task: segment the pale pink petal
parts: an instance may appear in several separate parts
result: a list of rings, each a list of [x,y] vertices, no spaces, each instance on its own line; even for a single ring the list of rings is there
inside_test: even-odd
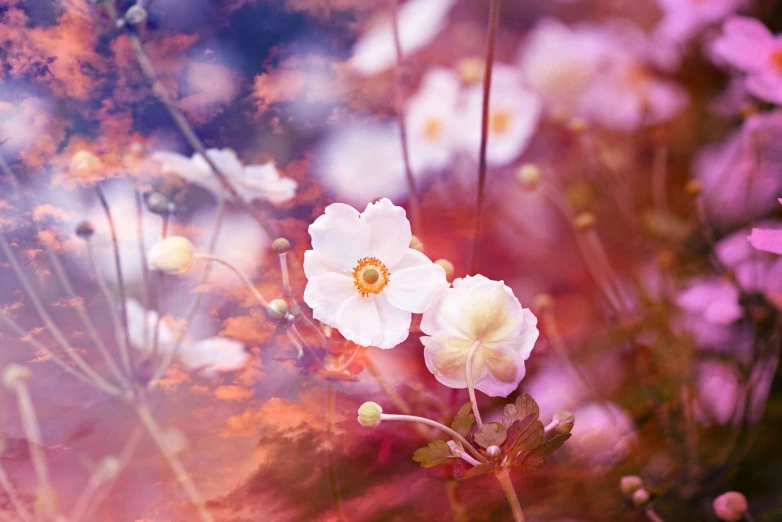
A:
[[[335,272],[344,274],[345,275],[349,275],[352,273],[348,271],[340,271],[327,264],[322,256],[317,252],[313,250],[307,250],[304,255],[303,270],[304,268],[305,276],[309,279],[327,273]]]
[[[369,252],[369,238],[365,228],[361,222],[359,212],[345,204],[336,203],[330,205],[325,209],[325,213],[316,219],[309,227],[313,249],[318,252],[324,262],[338,270],[346,272],[352,271],[359,259],[367,256]]]
[[[394,347],[408,338],[412,318],[412,314],[391,305],[383,293],[376,296],[376,303],[383,329],[383,340],[375,346],[384,349],[389,349]]]
[[[424,313],[431,307],[437,295],[449,286],[446,277],[444,269],[438,265],[431,263],[424,266],[409,268],[392,273],[387,287],[384,292],[390,302],[398,308],[415,313]]]
[[[313,317],[318,320],[332,327],[338,328],[337,313],[344,302],[355,295],[359,295],[352,277],[338,272],[326,272],[308,279],[303,296],[305,303],[313,309]]]
[[[762,100],[782,106],[782,74],[772,68],[771,69],[759,71],[748,76],[746,82],[747,90],[753,95]]]
[[[361,346],[376,346],[383,343],[385,337],[380,314],[377,307],[375,295],[362,296],[357,292],[342,303],[336,314],[336,327],[345,338]]]
[[[782,255],[782,230],[777,230],[753,228],[751,234],[748,239],[750,243],[755,249]]]
[[[733,16],[724,23],[722,34],[713,44],[712,50],[716,58],[723,61],[728,65],[744,71],[752,71],[760,67],[774,47],[774,38],[768,28],[757,19],[743,16]]]
[[[403,259],[409,247],[412,234],[410,224],[402,207],[396,206],[388,199],[384,198],[377,202],[368,204],[366,210],[360,215],[369,236],[369,256],[379,258],[388,268],[392,268]]]
[[[488,395],[494,397],[501,396],[505,397],[515,391],[526,372],[524,362],[518,353],[508,346],[496,345],[484,345],[480,349],[488,370],[486,377],[475,384],[475,388]]]
[[[425,266],[431,264],[432,262],[427,256],[420,251],[408,248],[402,259],[393,267],[388,267],[393,269],[394,272],[403,270],[407,268]]]
[[[421,338],[424,349],[424,357],[427,367],[439,382],[448,387],[459,389],[467,387],[466,376],[466,361],[473,341],[460,336],[447,333],[439,333],[431,337],[425,336]],[[473,361],[473,375],[474,383],[486,377],[487,369],[479,350]]]
[[[192,371],[198,371],[207,375],[212,375],[218,372],[234,371],[243,368],[251,356],[240,342],[222,337],[213,337],[196,342],[191,345],[182,346],[179,353],[179,358],[186,367]]]

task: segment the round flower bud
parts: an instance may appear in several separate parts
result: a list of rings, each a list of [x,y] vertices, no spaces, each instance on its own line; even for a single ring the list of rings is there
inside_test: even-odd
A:
[[[748,504],[745,496],[739,492],[731,491],[723,494],[716,498],[713,503],[713,508],[716,515],[720,520],[727,522],[737,522],[741,520],[748,511]]]
[[[377,427],[381,423],[382,408],[380,405],[374,402],[365,402],[358,410],[358,423],[367,428]]]
[[[480,82],[483,78],[485,67],[485,59],[476,56],[465,58],[457,62],[456,69],[464,83],[469,84]]]
[[[30,378],[32,374],[28,367],[17,363],[12,363],[5,367],[2,376],[3,383],[8,389],[13,390],[24,381]]]
[[[75,230],[76,235],[86,240],[90,238],[94,234],[95,230],[93,225],[88,221],[83,221],[78,224]]]
[[[273,241],[271,246],[273,250],[279,253],[283,253],[289,251],[291,247],[289,240],[283,237],[279,237]]]
[[[544,310],[549,309],[553,307],[554,301],[553,297],[550,294],[545,293],[536,295],[533,301],[533,310]]]
[[[643,487],[643,480],[639,476],[631,475],[623,476],[620,480],[620,489],[626,497],[631,498],[635,492]]]
[[[493,446],[489,446],[486,450],[488,456],[493,459],[497,459],[501,456],[502,452],[500,448],[495,445],[491,445]]]
[[[650,498],[649,492],[644,488],[640,488],[633,493],[632,498],[634,505],[638,507],[642,506],[648,502]]]
[[[586,231],[591,229],[595,226],[597,219],[593,213],[589,212],[582,212],[576,216],[573,222],[574,229],[580,232]]]
[[[191,242],[186,238],[179,236],[173,236],[162,240],[155,244],[149,251],[148,258],[149,266],[153,269],[174,275],[185,274],[192,266],[195,259],[195,251]]]
[[[414,234],[411,238],[410,245],[409,243],[409,248],[416,250],[423,253],[424,251],[424,246],[420,239],[416,236]]]
[[[166,196],[156,191],[153,191],[145,194],[145,202],[148,209],[153,213],[164,216],[173,213],[175,207],[173,202],[169,201]]]
[[[560,434],[566,434],[571,432],[575,421],[575,417],[571,412],[563,410],[557,410],[553,416],[553,420],[558,422],[557,426],[555,427],[555,431]]]
[[[80,150],[72,156],[69,166],[70,171],[77,174],[91,173],[98,169],[102,166],[102,162],[94,153],[84,150]]]
[[[694,197],[699,195],[702,190],[702,183],[698,180],[693,180],[689,181],[685,187],[685,190],[687,194]]]
[[[272,319],[277,320],[283,320],[287,317],[288,313],[288,306],[286,301],[282,299],[273,299],[269,304],[267,310],[268,314]]]
[[[126,12],[124,18],[127,23],[131,25],[139,25],[143,23],[147,18],[147,11],[140,5],[137,4],[130,7]]]
[[[440,259],[434,262],[443,268],[446,274],[447,281],[451,282],[454,274],[454,268],[453,264],[449,261],[445,259]]]
[[[517,174],[517,178],[524,188],[528,190],[534,190],[538,185],[540,178],[540,170],[535,164],[523,164],[520,168]]]

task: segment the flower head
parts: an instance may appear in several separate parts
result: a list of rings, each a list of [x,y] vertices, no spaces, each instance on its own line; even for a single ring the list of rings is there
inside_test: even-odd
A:
[[[746,498],[742,493],[731,491],[723,494],[716,498],[713,503],[713,508],[716,515],[720,520],[727,522],[737,522],[743,519],[749,508]]]
[[[410,248],[411,229],[404,210],[386,198],[370,204],[361,214],[352,207],[340,203],[329,205],[324,212],[309,228],[313,249],[305,253],[304,270],[308,280],[303,299],[312,309],[315,318],[336,329],[347,339],[363,346],[376,346],[380,348],[392,348],[408,337],[412,313],[422,313],[429,309],[437,295],[448,286],[444,269],[419,252]]]
[[[148,263],[151,268],[174,275],[179,275],[188,272],[192,267],[195,260],[195,250],[193,245],[187,238],[179,236],[172,236],[164,239],[155,244],[150,250],[148,256]]]
[[[381,421],[381,416],[383,411],[381,406],[374,402],[365,402],[358,410],[358,421],[362,426],[370,428],[377,427]]]
[[[454,388],[467,388],[466,366],[468,357],[475,343],[479,343],[473,359],[473,376],[475,388],[491,396],[506,396],[515,390],[525,375],[524,361],[529,358],[538,336],[537,319],[529,309],[523,309],[511,290],[503,282],[493,281],[480,275],[454,280],[453,288],[445,291],[435,305],[422,318],[421,329],[428,335],[421,338],[427,367],[442,384]]]
[[[750,243],[755,249],[782,255],[782,230],[777,229],[753,228],[751,234],[748,239]],[[780,203],[782,203],[782,199],[778,199]]]

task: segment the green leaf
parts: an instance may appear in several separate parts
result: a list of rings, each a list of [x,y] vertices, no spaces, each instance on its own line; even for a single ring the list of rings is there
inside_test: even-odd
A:
[[[561,434],[554,437],[533,450],[525,454],[514,462],[512,466],[520,468],[521,473],[525,475],[532,475],[537,473],[543,469],[547,461],[547,458],[563,445],[572,435],[571,434]]]
[[[505,441],[507,437],[507,431],[503,424],[498,422],[492,422],[482,426],[478,433],[475,434],[475,442],[483,448],[487,448],[491,446],[501,446]]]
[[[472,412],[472,404],[467,402],[459,411],[455,417],[451,425],[451,428],[462,436],[466,436],[469,432],[475,420],[475,417]]]
[[[418,449],[413,455],[413,459],[415,462],[419,462],[422,467],[427,468],[433,467],[443,463],[444,462],[453,457],[451,449],[445,441],[441,440],[436,440],[430,443],[429,443],[427,447]]]
[[[506,405],[504,409],[503,422],[506,428],[509,428],[514,422],[523,420],[530,415],[534,415],[534,420],[539,419],[539,406],[530,395],[524,394],[516,399],[515,403]]]

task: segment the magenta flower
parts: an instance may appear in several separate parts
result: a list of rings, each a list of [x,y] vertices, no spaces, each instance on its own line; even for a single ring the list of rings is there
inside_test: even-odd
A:
[[[755,249],[782,255],[782,230],[778,230],[761,228],[753,228],[750,236],[749,237],[749,242]],[[778,200],[782,204],[782,198]]]
[[[713,43],[712,50],[715,59],[746,74],[746,87],[749,93],[762,100],[777,104],[782,104],[782,37],[773,35],[769,29],[759,21],[753,18],[732,15],[724,24],[721,36]]]

